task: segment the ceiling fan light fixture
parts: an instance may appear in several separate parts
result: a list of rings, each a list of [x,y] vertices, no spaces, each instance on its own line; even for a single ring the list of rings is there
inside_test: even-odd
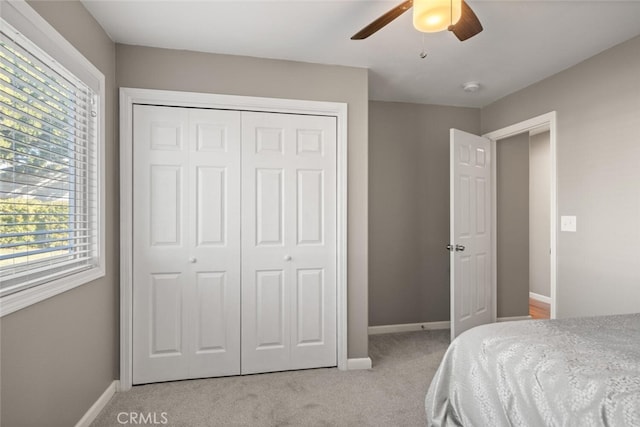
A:
[[[460,20],[462,13],[462,0],[413,0],[413,23],[416,30],[423,32],[437,32],[447,30],[450,25],[454,25]]]

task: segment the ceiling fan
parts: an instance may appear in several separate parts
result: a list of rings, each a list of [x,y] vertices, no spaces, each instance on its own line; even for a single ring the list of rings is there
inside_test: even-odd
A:
[[[361,40],[370,36],[390,23],[409,9],[414,7],[413,22],[417,30],[425,32],[434,32],[441,31],[446,29],[453,32],[460,41],[464,41],[481,32],[483,28],[479,20],[473,11],[464,0],[406,0],[384,14],[351,37],[352,40]]]

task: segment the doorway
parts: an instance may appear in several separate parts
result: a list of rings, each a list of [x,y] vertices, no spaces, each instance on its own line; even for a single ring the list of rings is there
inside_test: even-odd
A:
[[[493,167],[492,191],[494,208],[493,219],[493,279],[495,283],[497,317],[504,321],[526,318],[533,312],[535,316],[556,318],[556,223],[557,213],[556,190],[556,144],[555,111],[485,135],[491,140],[496,157]],[[544,311],[540,315],[539,306]]]
[[[134,228],[133,201],[134,117],[133,110],[137,105],[175,107],[189,110],[202,109],[234,110],[241,112],[290,114],[304,116],[309,115],[335,117],[335,128],[331,133],[335,135],[336,142],[335,187],[335,232],[336,236],[335,275],[336,288],[335,297],[336,306],[335,327],[337,367],[342,370],[347,369],[347,320],[346,256],[347,216],[346,206],[347,166],[347,105],[339,103],[263,98],[141,89],[120,88],[121,140],[121,280],[120,297],[121,307],[120,330],[120,391],[128,391],[133,384],[133,311],[134,253],[133,240]],[[313,150],[319,147],[304,134],[306,142],[298,144],[292,149],[302,155],[314,156]],[[215,133],[216,127],[204,126],[202,135],[224,135],[223,131]],[[186,259],[189,264],[198,264],[199,257],[195,256]],[[314,219],[303,210],[300,214],[303,219]],[[294,259],[293,253],[290,257],[281,257],[290,264]],[[266,150],[268,139],[263,138],[261,147]],[[314,275],[306,275],[301,279],[313,281]],[[303,236],[296,232],[292,236]]]
[[[336,366],[336,232],[336,146],[335,117],[148,105],[134,105],[133,173],[133,384],[322,367]]]
[[[549,189],[550,185],[549,170],[549,129],[541,128],[496,141],[495,160],[497,164],[496,184],[497,196],[497,301],[498,318],[520,318],[530,316],[537,318],[549,318],[550,283],[549,232]]]

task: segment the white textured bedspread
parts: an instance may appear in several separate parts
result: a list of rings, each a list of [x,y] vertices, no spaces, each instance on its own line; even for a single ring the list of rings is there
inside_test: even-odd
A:
[[[517,426],[625,426],[640,427],[640,318],[640,314],[553,320],[535,320],[498,323],[474,328],[460,335],[450,346],[432,382],[426,397],[427,422],[429,426],[480,426],[484,427]]]

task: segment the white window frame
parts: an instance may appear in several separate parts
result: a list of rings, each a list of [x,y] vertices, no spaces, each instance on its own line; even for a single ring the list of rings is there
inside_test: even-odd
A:
[[[0,298],[0,317],[4,316],[104,276],[105,272],[105,139],[105,78],[103,74],[29,5],[23,0],[3,1],[0,10],[0,16],[7,22],[64,67],[91,87],[98,95],[98,105],[97,142],[98,172],[97,199],[98,203],[97,218],[98,228],[97,232],[98,244],[96,264],[93,268],[30,288],[16,292]]]

